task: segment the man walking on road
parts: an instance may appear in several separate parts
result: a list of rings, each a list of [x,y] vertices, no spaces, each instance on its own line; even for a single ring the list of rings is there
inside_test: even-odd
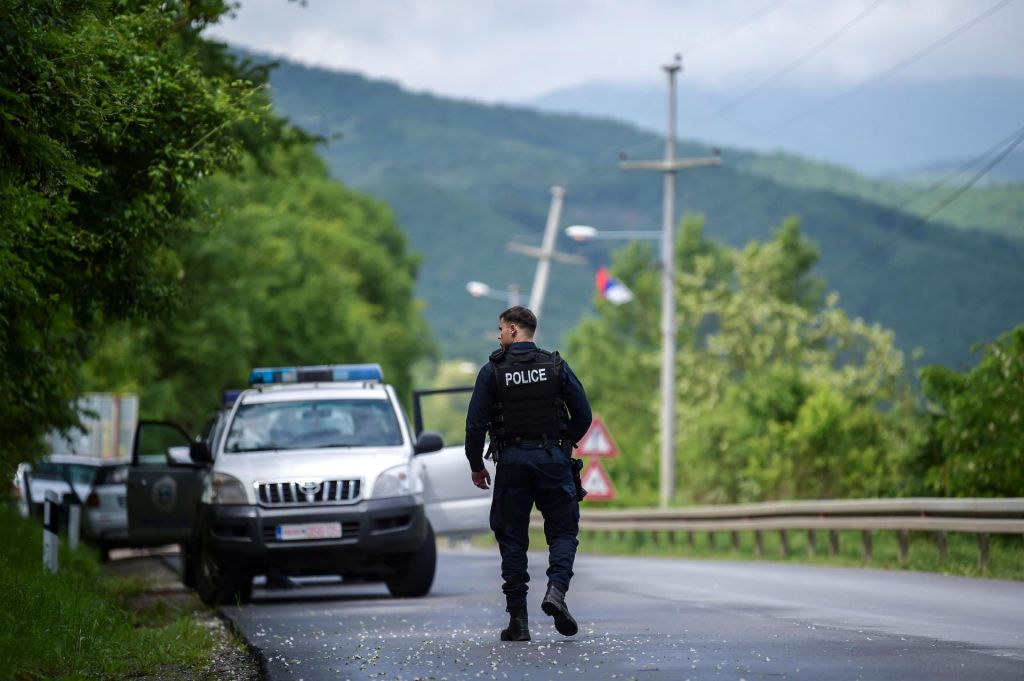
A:
[[[578,542],[579,508],[577,490],[578,467],[571,457],[572,449],[588,430],[592,419],[591,410],[581,383],[557,352],[551,353],[537,347],[533,341],[538,319],[527,307],[513,306],[499,315],[499,347],[479,371],[468,411],[466,429],[466,452],[474,485],[487,490],[491,479],[483,463],[484,434],[490,431],[491,444],[488,455],[494,455],[496,470],[490,520],[501,553],[503,586],[510,622],[500,635],[503,641],[530,641],[526,598],[528,589],[527,556],[530,516],[534,503],[543,516],[545,536],[549,547],[548,587],[541,606],[561,634],[572,637],[579,629],[565,602]]]

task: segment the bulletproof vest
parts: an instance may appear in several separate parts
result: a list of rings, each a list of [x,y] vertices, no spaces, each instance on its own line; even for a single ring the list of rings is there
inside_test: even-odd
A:
[[[497,403],[492,419],[492,435],[503,444],[524,440],[544,441],[562,439],[567,431],[568,419],[567,411],[560,394],[560,375],[562,360],[557,352],[552,353],[539,349],[514,353],[499,349],[489,357],[493,365],[497,391]]]

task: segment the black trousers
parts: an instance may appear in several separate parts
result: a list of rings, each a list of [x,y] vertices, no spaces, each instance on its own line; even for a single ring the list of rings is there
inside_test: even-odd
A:
[[[543,516],[545,537],[549,548],[548,580],[567,591],[573,574],[573,565],[578,544],[579,508],[572,476],[570,455],[555,445],[524,444],[506,447],[502,450],[497,467],[490,517],[490,525],[498,542],[502,560],[503,590],[509,612],[525,608],[529,578],[527,558],[530,515],[534,503]]]

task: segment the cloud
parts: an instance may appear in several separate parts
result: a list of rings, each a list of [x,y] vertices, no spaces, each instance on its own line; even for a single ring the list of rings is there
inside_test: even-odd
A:
[[[654,83],[663,80],[659,66],[684,50],[685,78],[703,87],[727,91],[757,82],[795,60],[866,7],[871,0],[724,0],[717,2],[666,0],[502,0],[459,1],[453,0],[309,0],[307,8],[280,0],[243,0],[238,17],[212,29],[211,34],[232,43],[306,63],[395,80],[412,89],[490,101],[523,101],[554,89],[588,81]],[[979,14],[991,4],[960,0],[888,0],[856,27],[787,77],[789,83],[818,87],[850,84],[879,73]],[[996,15],[901,73],[901,77],[935,79],[989,75],[1024,75],[1024,48],[1016,35],[1024,20],[1024,3],[1010,3]]]

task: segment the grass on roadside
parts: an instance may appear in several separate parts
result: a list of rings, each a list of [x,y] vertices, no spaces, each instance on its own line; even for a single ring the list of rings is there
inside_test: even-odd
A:
[[[988,566],[980,569],[978,540],[975,534],[948,533],[946,557],[940,560],[939,548],[931,533],[911,532],[909,536],[909,554],[906,563],[900,563],[897,533],[888,531],[872,532],[872,550],[870,560],[864,560],[862,534],[858,531],[839,531],[839,553],[831,556],[828,532],[817,532],[812,553],[807,531],[791,531],[787,533],[789,556],[783,557],[781,536],[777,531],[763,533],[763,555],[758,559],[753,531],[737,534],[738,546],[734,548],[731,532],[717,532],[712,540],[708,532],[694,532],[691,543],[689,533],[613,532],[582,531],[580,535],[580,552],[610,555],[642,556],[729,560],[763,560],[805,564],[909,570],[975,577],[996,578],[1024,581],[1024,537],[1017,535],[991,535]],[[547,545],[542,531],[530,531],[530,547],[542,551]],[[493,535],[478,535],[472,542],[477,546],[494,546]]]
[[[9,508],[0,506],[0,524],[5,529],[0,535],[0,660],[4,660],[3,673],[17,679],[125,678],[144,675],[168,668],[198,670],[207,662],[215,646],[211,633],[194,619],[190,611],[161,603],[137,612],[124,605],[146,586],[141,580],[119,580],[105,574],[95,551],[83,546],[72,553],[62,540],[59,573],[53,576],[42,568],[42,529],[39,523],[23,519]]]

